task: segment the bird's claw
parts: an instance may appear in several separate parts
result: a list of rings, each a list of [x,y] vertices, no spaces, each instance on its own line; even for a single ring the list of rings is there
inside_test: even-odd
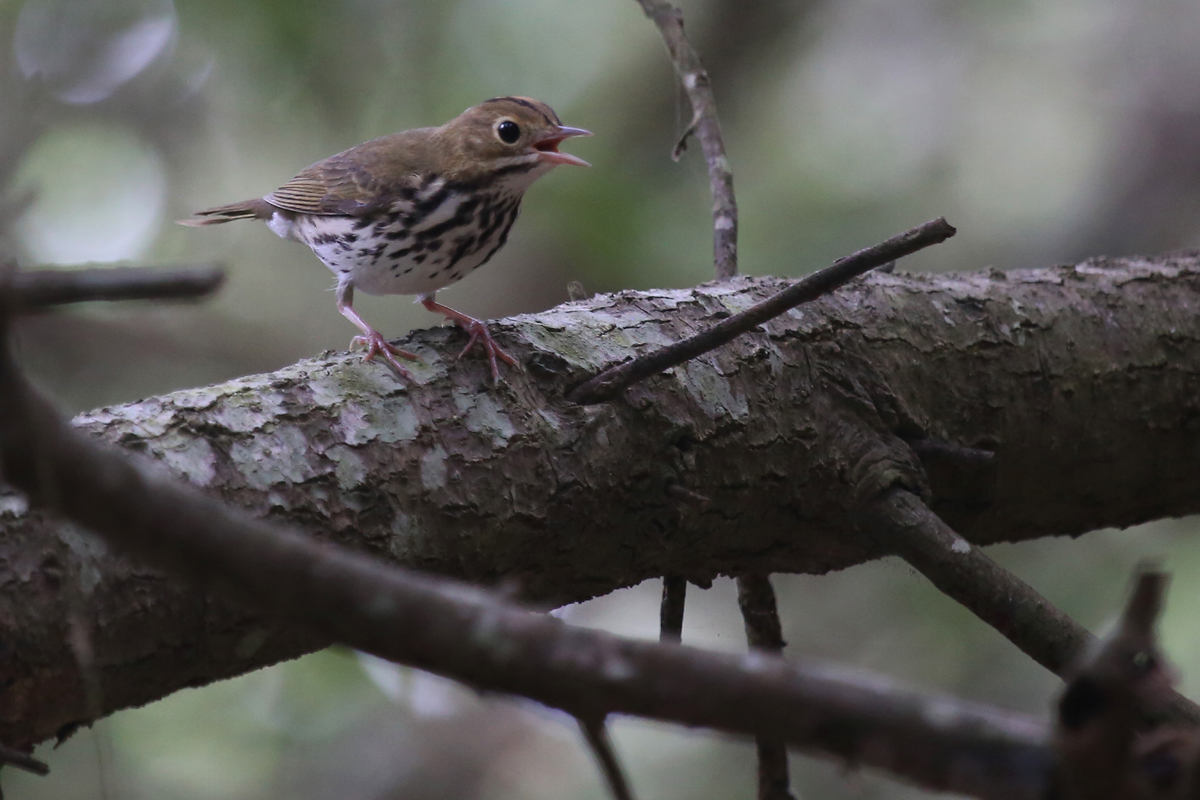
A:
[[[469,334],[469,341],[459,354],[458,359],[466,355],[476,343],[480,344],[487,353],[494,385],[501,381],[497,358],[510,366],[515,367],[518,362],[501,348],[492,337],[485,323],[481,320],[470,318],[464,320],[455,318],[455,322]]]
[[[414,380],[412,374],[397,360],[396,355],[414,361],[420,361],[419,356],[390,344],[378,331],[372,331],[368,334],[354,337],[351,341],[351,349],[360,345],[365,348],[364,361],[372,361],[376,355],[380,355],[393,370],[404,379],[410,381]]]

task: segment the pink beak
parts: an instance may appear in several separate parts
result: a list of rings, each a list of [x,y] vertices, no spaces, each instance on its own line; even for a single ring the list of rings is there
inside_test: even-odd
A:
[[[591,132],[583,129],[563,126],[559,126],[550,131],[541,139],[533,144],[533,148],[539,152],[541,162],[555,164],[568,164],[582,166],[591,166],[588,162],[576,156],[558,151],[558,145],[567,138],[578,136],[592,136]]]

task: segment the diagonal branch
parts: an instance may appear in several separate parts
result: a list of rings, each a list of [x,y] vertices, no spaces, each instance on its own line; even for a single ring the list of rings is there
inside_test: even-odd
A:
[[[1011,641],[1025,653],[1055,674],[1063,676],[1095,640],[1093,635],[1014,575],[1006,570],[952,530],[915,495],[896,488],[875,500],[867,514],[879,543],[905,560],[945,594],[963,605]],[[1171,697],[1170,714],[1192,722],[1200,722],[1200,709],[1192,701],[1176,694]]]
[[[611,399],[630,385],[724,345],[747,332],[803,303],[810,302],[834,290],[870,270],[950,238],[957,232],[943,217],[924,224],[839,260],[829,267],[809,275],[749,309],[729,317],[705,331],[630,361],[608,369],[569,391],[566,398],[580,404],[592,404]]]
[[[638,0],[645,14],[655,22],[666,44],[672,62],[692,106],[693,119],[673,151],[673,159],[678,160],[686,146],[686,139],[694,133],[699,140],[707,164],[713,199],[714,257],[717,279],[730,278],[737,274],[737,235],[738,217],[733,185],[733,177],[728,164],[710,79],[684,32],[682,11],[666,0]]]

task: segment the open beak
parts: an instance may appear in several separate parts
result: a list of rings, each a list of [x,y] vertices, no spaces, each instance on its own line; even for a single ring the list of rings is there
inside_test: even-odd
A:
[[[582,166],[591,166],[588,162],[576,156],[558,151],[558,145],[567,138],[578,136],[592,136],[591,132],[583,129],[563,126],[558,126],[550,131],[532,146],[539,154],[539,160],[544,163],[557,164],[568,164]]]

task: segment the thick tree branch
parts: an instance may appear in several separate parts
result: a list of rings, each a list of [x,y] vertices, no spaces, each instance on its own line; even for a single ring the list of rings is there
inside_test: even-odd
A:
[[[1015,715],[858,681],[759,655],[738,659],[684,647],[622,639],[599,631],[570,627],[551,617],[509,605],[498,596],[458,582],[415,574],[238,514],[184,484],[138,467],[131,459],[66,426],[24,380],[6,351],[0,351],[0,461],[5,477],[37,503],[198,583],[223,586],[285,618],[369,653],[451,677],[479,689],[523,695],[568,712],[579,719],[619,800],[630,795],[602,726],[608,713],[624,713],[744,734],[754,734],[884,769],[929,787],[986,797],[1037,797],[1049,780],[1050,755],[1039,724]]]
[[[382,367],[342,353],[275,372],[96,412],[76,420],[80,429],[144,454],[239,508],[414,567],[486,584],[517,580],[525,598],[551,604],[580,600],[667,573],[703,584],[719,574],[822,571],[849,566],[888,552],[855,529],[856,508],[896,483],[932,493],[932,509],[973,545],[1074,533],[1200,511],[1200,438],[1193,398],[1200,397],[1200,277],[1194,255],[1109,262],[1001,275],[913,276],[873,274],[695,360],[627,389],[623,401],[585,408],[563,400],[565,388],[609,365],[686,337],[775,293],[785,282],[743,278],[686,291],[623,293],[496,323],[499,337],[527,366],[499,390],[489,390],[485,365],[441,359],[461,338],[455,330],[420,331],[404,344],[424,356],[414,387],[399,386]],[[63,582],[78,582],[106,711],[150,701],[178,688],[233,675],[324,645],[326,638],[188,589],[141,563],[110,554],[74,529],[27,509],[22,495],[0,493],[0,552],[11,579],[0,586],[0,624],[9,647],[0,652],[0,742],[22,743],[88,718],[84,689],[68,642],[69,616],[60,601]],[[995,453],[995,465],[978,476],[983,485],[943,486],[932,472],[927,477],[906,442],[924,438]],[[712,502],[684,510],[664,489],[676,483]]]

